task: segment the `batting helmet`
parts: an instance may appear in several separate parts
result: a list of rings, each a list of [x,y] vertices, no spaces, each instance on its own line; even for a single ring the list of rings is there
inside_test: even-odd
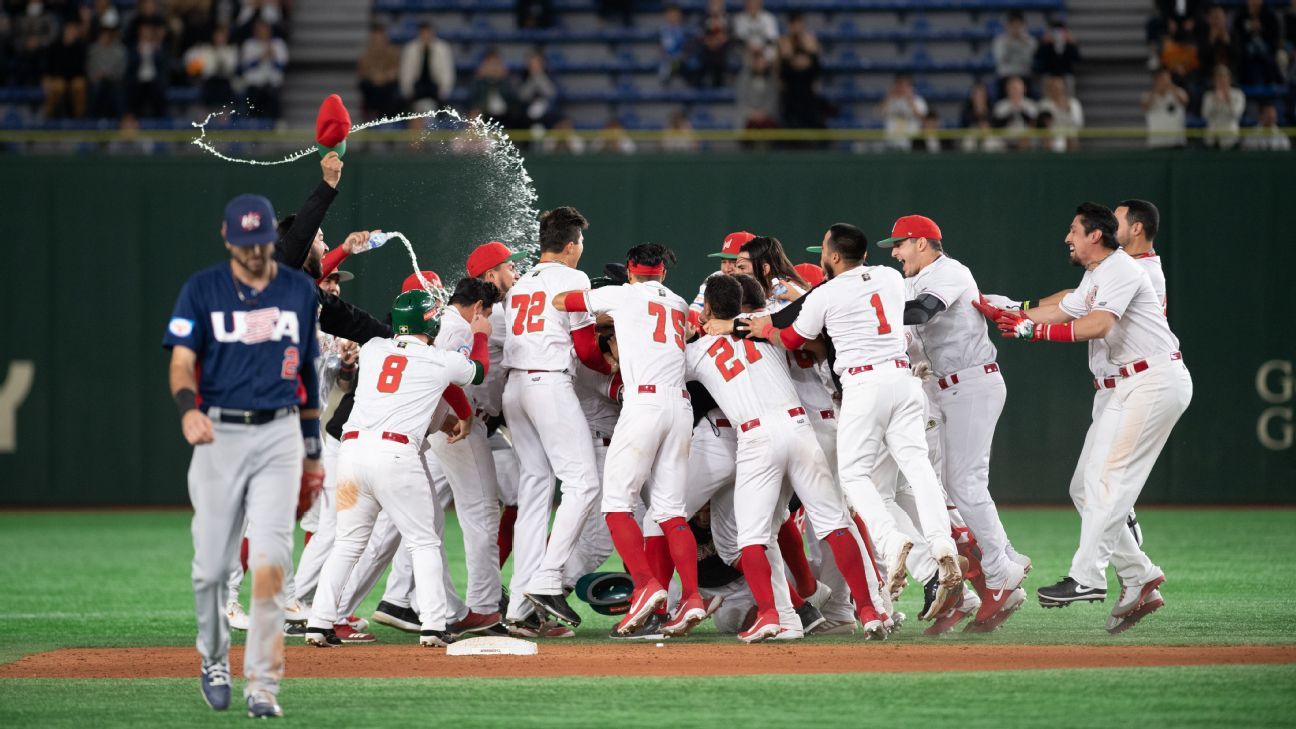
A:
[[[391,322],[393,330],[396,334],[425,334],[434,339],[439,331],[439,318],[436,304],[431,295],[422,289],[404,292],[395,299],[391,309]]]
[[[621,615],[628,611],[633,590],[633,582],[627,573],[620,572],[614,573],[601,572],[586,574],[578,580],[574,591],[578,598],[587,603],[598,613],[606,615]]]

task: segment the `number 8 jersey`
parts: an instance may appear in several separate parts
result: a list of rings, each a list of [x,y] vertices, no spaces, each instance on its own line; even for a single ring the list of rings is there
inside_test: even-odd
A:
[[[638,386],[653,386],[664,392],[666,388],[683,389],[685,385],[684,370],[684,328],[687,317],[687,303],[656,280],[600,288],[586,292],[587,307],[593,312],[610,314],[614,320],[620,370],[628,393],[637,392]]]
[[[568,371],[574,360],[571,332],[593,323],[593,317],[586,312],[572,313],[559,312],[553,305],[553,299],[564,292],[590,288],[590,280],[584,273],[561,263],[551,261],[538,264],[516,282],[504,300],[507,326],[502,363],[508,369],[550,371]]]
[[[467,386],[473,382],[478,365],[460,352],[439,350],[412,337],[399,336],[393,339],[373,338],[361,348],[354,405],[343,431],[391,432],[405,435],[413,443],[421,442],[447,385]]]

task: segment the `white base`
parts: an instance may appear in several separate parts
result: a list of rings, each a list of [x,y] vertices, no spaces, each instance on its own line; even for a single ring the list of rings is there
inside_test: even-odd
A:
[[[516,638],[501,636],[482,636],[454,642],[446,648],[446,655],[451,656],[515,655],[528,656],[538,654],[538,647],[536,643]]]

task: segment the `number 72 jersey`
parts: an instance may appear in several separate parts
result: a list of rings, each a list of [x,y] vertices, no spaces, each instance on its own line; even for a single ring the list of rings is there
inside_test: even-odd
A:
[[[459,352],[440,350],[411,338],[390,339],[374,338],[361,348],[354,406],[343,430],[354,430],[398,433],[408,436],[412,442],[420,442],[447,387],[452,384],[462,386],[470,384],[477,373],[475,363]]]
[[[650,385],[661,388],[684,388],[684,330],[688,311],[686,302],[658,281],[643,281],[638,283],[604,287],[587,292],[586,297],[589,309],[596,313],[608,313],[614,319],[620,370],[628,392],[634,392],[636,387]]]
[[[594,323],[593,317],[585,312],[568,313],[559,311],[553,306],[554,298],[565,292],[590,288],[590,280],[584,273],[557,262],[545,262],[537,265],[517,281],[505,297],[505,318],[508,324],[505,338],[502,365],[510,369],[554,371],[567,371],[574,359],[571,332]]]

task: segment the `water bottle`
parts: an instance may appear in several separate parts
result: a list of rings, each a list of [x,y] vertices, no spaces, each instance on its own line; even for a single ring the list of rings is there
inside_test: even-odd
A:
[[[786,285],[782,283],[780,279],[774,277],[770,282],[772,286],[771,292],[773,297],[778,297],[787,293],[788,289]]]
[[[368,249],[371,250],[378,248],[385,244],[392,234],[384,232],[378,231],[371,234],[368,240]]]

